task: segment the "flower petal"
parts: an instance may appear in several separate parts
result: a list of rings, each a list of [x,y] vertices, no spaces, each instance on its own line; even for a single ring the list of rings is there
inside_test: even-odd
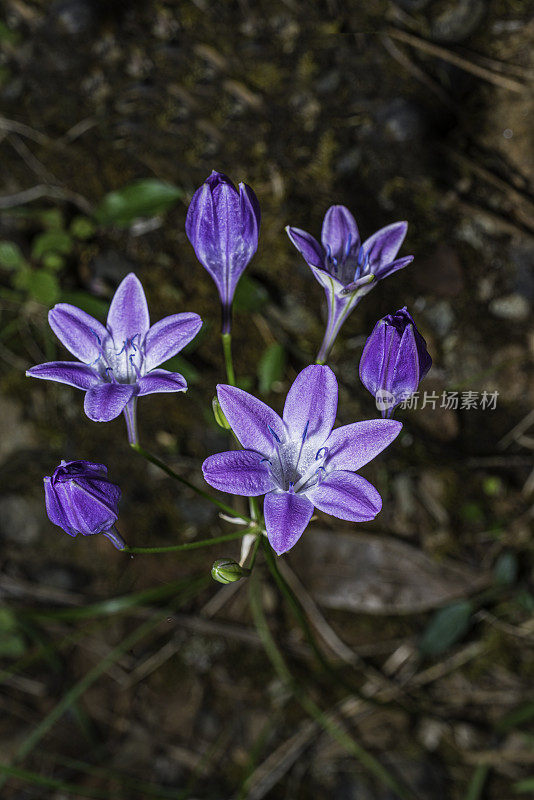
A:
[[[153,325],[146,334],[145,345],[145,368],[147,372],[158,366],[178,353],[196,336],[202,326],[202,321],[196,313],[181,313],[165,317]]]
[[[342,282],[324,269],[309,264],[311,271],[318,282],[324,289],[329,303],[333,302],[332,298],[336,298],[339,302],[345,303],[349,303],[351,299],[350,296],[344,294],[345,286]]]
[[[137,383],[138,391],[139,396],[155,393],[170,392],[179,392],[187,390],[187,383],[185,379],[181,374],[172,372],[162,369],[156,369],[140,378]]]
[[[52,483],[50,477],[44,477],[45,505],[48,517],[52,523],[60,527],[70,535],[74,537],[77,535],[77,531],[73,530],[58,498],[57,492]]]
[[[258,496],[270,491],[273,487],[273,481],[267,465],[261,454],[250,450],[242,450],[238,451],[230,451],[212,455],[204,461],[202,468],[205,480],[212,487],[228,493],[247,496]]]
[[[285,229],[291,241],[305,259],[309,266],[323,268],[325,255],[323,248],[312,235],[298,228],[287,226]]]
[[[85,364],[77,362],[67,362],[55,361],[37,365],[27,370],[26,375],[31,377],[54,381],[72,386],[84,390],[88,390],[100,383],[101,379],[94,369]]]
[[[414,260],[414,256],[407,256],[395,260],[390,263],[378,268],[375,275],[376,279],[379,280],[385,278],[408,265]]]
[[[396,438],[402,427],[402,423],[393,420],[375,419],[351,424],[335,429],[326,442],[327,454],[326,465],[333,470],[344,470],[355,471],[372,460]]]
[[[96,495],[87,491],[85,487],[73,480],[63,484],[58,492],[70,528],[85,535],[93,535],[109,530],[117,520],[118,516],[114,507],[107,500],[102,500]]]
[[[97,320],[90,315],[73,305],[64,303],[60,303],[49,311],[48,318],[50,326],[63,345],[76,357],[81,361],[91,365],[101,354],[101,346],[108,335],[106,328]]]
[[[332,430],[337,412],[338,392],[337,382],[334,374],[328,366],[310,365],[300,372],[290,389],[287,396],[283,413],[283,419],[289,431],[291,439],[297,441],[305,437],[309,447],[318,449],[325,441]]]
[[[381,511],[382,503],[380,495],[373,485],[360,476],[346,471],[334,471],[326,475],[325,479],[305,493],[314,505],[320,510],[340,519],[357,522],[372,520]]]
[[[138,341],[142,342],[149,329],[150,323],[146,297],[140,281],[134,273],[129,273],[120,284],[115,293],[110,306],[107,319],[107,326],[113,337],[115,345],[119,348],[128,340],[138,335]]]
[[[272,547],[279,556],[293,547],[299,539],[310,521],[314,508],[313,503],[305,496],[293,493],[275,491],[266,495],[264,503],[264,512],[267,536]]]
[[[279,415],[264,403],[245,391],[228,385],[221,384],[217,386],[218,398],[223,412],[233,431],[243,447],[259,452],[266,456],[270,455],[275,448],[276,439],[273,433],[281,440],[285,438],[286,428]]]
[[[368,256],[370,265],[369,269],[376,274],[377,269],[383,266],[388,265],[394,260],[406,235],[407,229],[407,222],[403,221],[388,225],[378,231],[366,240],[363,244],[363,251],[366,257]]]
[[[128,401],[132,398],[136,391],[136,386],[129,384],[107,383],[91,388],[87,393],[85,397],[84,406],[85,413],[91,420],[99,422],[109,421],[117,417],[123,410]]]
[[[345,255],[348,249],[359,248],[360,242],[360,238],[358,228],[355,219],[349,210],[344,205],[334,205],[327,210],[323,222],[321,236],[322,246],[328,251],[329,247],[333,256],[341,258]]]
[[[194,249],[198,259],[210,274],[217,286],[223,305],[228,305],[231,301],[239,278],[257,249],[260,217],[257,199],[252,189],[244,184],[240,184],[238,192],[228,177],[221,173],[213,172],[204,184],[195,192],[188,210],[186,220],[186,233]]]

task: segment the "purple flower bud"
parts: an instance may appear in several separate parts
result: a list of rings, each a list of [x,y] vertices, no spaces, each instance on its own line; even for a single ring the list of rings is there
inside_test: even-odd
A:
[[[414,393],[423,377],[427,374],[432,364],[432,360],[426,348],[426,342],[419,332],[407,308],[403,307],[394,314],[385,316],[377,322],[364,347],[359,367],[360,380],[376,399],[377,408],[382,411],[382,417],[391,417],[394,408]]]
[[[232,301],[238,280],[257,249],[260,223],[260,210],[256,195],[250,187],[243,183],[239,184],[238,191],[228,177],[222,173],[214,171],[194,194],[187,213],[186,224],[186,233],[194,249],[198,259],[212,277],[218,289],[223,309],[223,333],[229,332]]]
[[[83,461],[62,461],[51,477],[45,476],[44,481],[46,510],[50,520],[74,538],[77,534],[88,535],[102,533],[107,536],[117,549],[122,549],[127,546],[116,531],[112,529],[118,517],[117,507],[121,496],[121,489],[107,478],[107,469],[104,465]]]

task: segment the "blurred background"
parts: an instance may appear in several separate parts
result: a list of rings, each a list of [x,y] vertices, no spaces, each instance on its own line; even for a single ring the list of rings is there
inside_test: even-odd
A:
[[[100,0],[3,0],[0,27],[0,487],[0,796],[9,800],[75,797],[305,800],[330,795],[338,800],[478,800],[534,796],[533,591],[531,580],[533,495],[534,221],[532,111],[533,4],[524,0],[412,0],[240,2],[116,2]],[[103,320],[116,285],[132,269],[144,283],[153,320],[178,311],[197,311],[205,321],[202,332],[172,364],[190,382],[187,395],[154,395],[139,402],[141,442],[191,481],[203,485],[199,465],[207,455],[227,448],[227,434],[214,424],[210,406],[216,383],[225,379],[219,344],[219,305],[215,287],[196,259],[183,230],[188,199],[213,168],[253,186],[263,212],[260,247],[240,284],[235,309],[234,356],[240,383],[279,410],[294,376],[314,359],[324,331],[324,293],[283,231],[288,223],[319,235],[323,214],[333,202],[349,206],[364,238],[391,221],[409,220],[408,236],[399,255],[415,254],[415,263],[380,284],[348,318],[329,361],[340,381],[339,425],[376,416],[374,401],[357,379],[361,348],[377,319],[407,304],[426,340],[435,364],[420,389],[437,395],[435,405],[396,413],[405,425],[400,440],[362,472],[382,493],[385,508],[374,523],[355,526],[321,514],[280,566],[307,614],[329,668],[319,662],[260,556],[257,567],[266,622],[292,674],[331,722],[381,764],[382,776],[309,715],[268,660],[250,610],[246,580],[225,588],[208,580],[213,558],[239,555],[238,543],[191,553],[126,557],[102,537],[71,539],[49,523],[43,505],[42,480],[64,458],[104,462],[123,491],[119,529],[130,546],[163,545],[220,535],[233,529],[214,510],[128,450],[124,420],[95,425],[83,415],[83,394],[70,387],[24,378],[25,369],[42,361],[70,358],[47,326],[47,310],[58,301],[73,302]],[[442,407],[442,393],[458,392],[458,409]],[[482,407],[482,392],[493,393],[496,408]]]

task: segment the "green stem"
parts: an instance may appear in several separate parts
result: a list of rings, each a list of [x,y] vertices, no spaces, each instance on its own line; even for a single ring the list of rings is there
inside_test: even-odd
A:
[[[178,545],[155,547],[124,547],[121,552],[136,554],[145,554],[164,553],[193,550],[214,545],[241,538],[246,534],[251,532],[250,529],[239,530],[232,533],[217,537]]]
[[[132,449],[148,461],[158,467],[170,477],[179,482],[216,506],[229,515],[243,520],[250,524],[255,524],[251,518],[236,511],[230,506],[215,498],[180,475],[158,458],[144,449],[139,444],[133,443],[131,445]]]
[[[400,785],[381,763],[369,753],[327,715],[320,708],[310,696],[302,689],[302,685],[294,680],[282,654],[278,648],[268,627],[261,603],[258,575],[254,572],[249,582],[250,606],[256,627],[266,653],[279,677],[288,687],[304,710],[325,730],[335,739],[380,781],[394,792],[403,800],[413,800],[414,796],[412,792]]]
[[[236,383],[233,363],[231,345],[232,338],[230,332],[220,334],[221,335],[226,371],[228,382],[231,386],[236,386]]]

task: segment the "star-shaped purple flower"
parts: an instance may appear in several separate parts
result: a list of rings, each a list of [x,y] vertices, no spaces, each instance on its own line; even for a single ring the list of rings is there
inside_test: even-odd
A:
[[[338,388],[334,373],[328,366],[310,365],[298,375],[287,395],[282,418],[264,403],[243,390],[227,385],[218,385],[218,397],[222,410],[244,450],[224,452],[208,457],[203,465],[204,477],[208,484],[222,491],[238,495],[257,496],[265,494],[264,513],[267,536],[275,552],[280,555],[293,547],[309,523],[314,507],[341,519],[358,522],[372,520],[381,509],[381,497],[372,485],[354,472],[372,459],[393,441],[403,425],[393,420],[377,419],[351,424],[332,430],[337,412]]]
[[[362,243],[355,219],[345,206],[335,205],[329,208],[324,217],[320,243],[310,234],[300,229],[288,226],[286,230],[292,242],[305,259],[317,280],[325,288],[328,304],[328,318],[326,331],[317,359],[317,363],[324,363],[343,323],[357,304],[373,287],[380,280],[411,263],[413,256],[396,258],[407,231],[407,222],[397,222],[382,228]]]
[[[32,367],[26,372],[28,376],[67,384],[86,391],[84,405],[85,413],[91,420],[100,422],[111,421],[123,411],[127,422],[129,442],[137,442],[136,418],[136,397],[153,393],[186,391],[187,384],[183,376],[157,367],[180,351],[195,337],[203,323],[196,313],[184,313],[168,316],[151,326],[145,294],[139,279],[131,272],[119,285],[110,305],[106,326],[76,306],[63,303],[57,304],[49,313],[49,325],[64,345],[80,362],[49,362]]]

